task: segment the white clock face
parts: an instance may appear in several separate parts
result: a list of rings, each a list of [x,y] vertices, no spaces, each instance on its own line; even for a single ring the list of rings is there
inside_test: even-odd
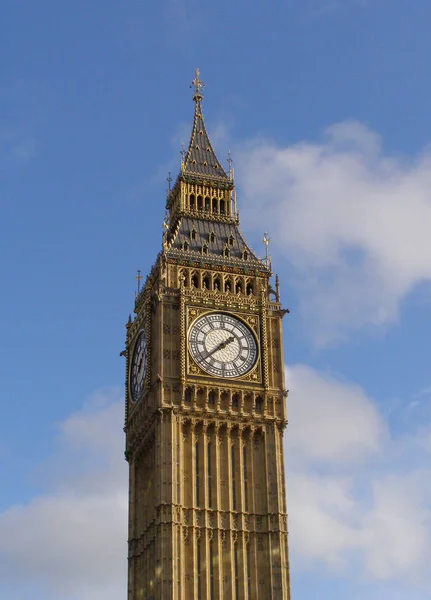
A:
[[[189,347],[192,357],[202,370],[216,376],[226,378],[235,378],[244,375],[251,370],[257,360],[257,345],[255,337],[247,325],[237,318],[223,313],[211,313],[198,318],[191,326],[188,337]]]
[[[134,350],[131,368],[130,390],[133,401],[137,401],[140,397],[144,388],[147,369],[147,344],[145,331],[142,330],[139,335]]]

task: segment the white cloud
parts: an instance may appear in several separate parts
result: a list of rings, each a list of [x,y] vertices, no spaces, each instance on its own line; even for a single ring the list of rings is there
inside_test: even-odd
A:
[[[289,425],[286,436],[286,457],[292,557],[294,565],[311,570],[316,564],[330,570],[339,570],[344,574],[354,572],[356,578],[394,582],[403,582],[413,590],[417,586],[431,592],[431,578],[428,567],[431,545],[431,450],[424,442],[424,432],[421,424],[399,437],[389,438],[386,425],[375,404],[358,386],[336,380],[302,365],[289,367],[287,372],[291,394],[289,398]]]
[[[291,393],[289,397],[289,426],[286,436],[286,457],[291,555],[294,571],[304,569],[312,576],[315,571],[358,580],[381,581],[393,585],[403,580],[408,594],[420,590],[431,591],[427,560],[431,553],[431,449],[424,441],[426,433],[421,427],[407,432],[400,438],[390,438],[385,421],[372,401],[359,386],[341,381],[303,365],[292,365],[287,372]],[[8,590],[14,589],[12,600],[21,600],[29,596],[26,590],[32,589],[32,597],[50,600],[115,600],[126,596],[127,516],[127,465],[123,459],[124,439],[122,429],[124,405],[119,393],[104,392],[59,426],[60,433],[55,459],[46,467],[51,474],[51,489],[28,503],[11,507],[0,515],[0,596],[11,597]]]
[[[287,369],[288,384],[294,391],[289,416],[289,447],[296,460],[317,461],[352,462],[360,460],[378,451],[386,434],[386,427],[374,404],[357,385],[341,382],[327,375],[323,375],[304,365],[297,365]]]
[[[263,209],[276,254],[285,256],[294,269],[294,284],[298,291],[302,310],[317,342],[321,344],[344,336],[349,330],[368,325],[385,325],[397,318],[402,300],[417,286],[431,279],[431,154],[425,152],[412,161],[383,153],[380,137],[362,124],[355,122],[344,122],[328,128],[323,142],[304,142],[288,147],[280,147],[269,141],[256,140],[241,151],[237,169],[242,189],[242,204],[248,208],[244,213],[248,226],[260,231]]]
[[[61,424],[56,457],[49,467],[53,485],[50,491],[25,505],[14,506],[0,514],[0,595],[3,586],[13,586],[17,593],[29,584],[41,590],[41,598],[53,600],[116,600],[126,596],[127,466],[124,460],[124,436],[122,429],[124,406],[119,393],[106,392],[95,396],[85,408]]]

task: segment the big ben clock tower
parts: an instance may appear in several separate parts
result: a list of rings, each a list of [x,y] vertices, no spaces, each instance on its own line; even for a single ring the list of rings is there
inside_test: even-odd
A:
[[[127,322],[126,357],[126,456],[129,463],[129,551],[128,600],[290,600],[286,499],[284,478],[283,433],[287,422],[282,339],[282,318],[285,312],[280,305],[278,280],[274,291],[270,283],[271,271],[269,263],[258,258],[240,233],[232,169],[226,173],[214,152],[205,127],[202,110],[203,86],[197,70],[193,83],[195,110],[189,149],[183,153],[180,172],[167,198],[167,213],[162,248],[151,271],[136,298],[134,319]]]

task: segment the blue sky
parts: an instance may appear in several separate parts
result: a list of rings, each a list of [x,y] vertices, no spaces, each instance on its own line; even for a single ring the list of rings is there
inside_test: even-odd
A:
[[[198,66],[207,85],[204,107],[209,133],[221,160],[233,152],[242,228],[254,248],[263,253],[262,232],[269,230],[274,270],[280,274],[284,304],[292,310],[284,323],[290,420],[286,441],[293,597],[305,600],[359,598],[423,600],[431,596],[431,582],[427,561],[431,553],[431,389],[430,362],[431,317],[431,131],[429,58],[431,6],[424,0],[323,0],[199,3],[195,0],[59,3],[22,1],[5,7],[0,24],[1,71],[0,75],[1,337],[2,416],[0,426],[0,596],[8,599],[89,600],[125,598],[126,464],[123,459],[122,413],[124,325],[133,307],[136,270],[148,271],[160,247],[167,172],[178,173],[181,142],[187,143],[194,111],[189,85]]]

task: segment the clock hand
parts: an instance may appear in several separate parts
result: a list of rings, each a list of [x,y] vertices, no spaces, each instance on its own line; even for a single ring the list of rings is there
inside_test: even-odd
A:
[[[234,336],[230,336],[227,340],[223,341],[210,351],[205,354],[204,356],[205,360],[207,358],[219,350],[223,349],[230,343],[236,340]]]

